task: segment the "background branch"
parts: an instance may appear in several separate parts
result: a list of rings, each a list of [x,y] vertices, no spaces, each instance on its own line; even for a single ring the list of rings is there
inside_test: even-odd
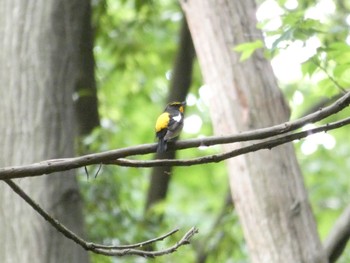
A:
[[[184,245],[189,244],[190,240],[198,231],[196,228],[192,227],[181,239],[181,240],[174,245],[166,249],[158,251],[146,251],[135,249],[134,248],[138,247],[142,247],[156,242],[164,239],[172,235],[178,231],[178,228],[166,234],[159,237],[142,242],[134,244],[129,245],[115,246],[114,245],[108,246],[85,241],[85,240],[78,236],[73,232],[53,218],[33,200],[15,183],[11,180],[4,180],[5,183],[28,204],[40,215],[47,221],[56,229],[65,236],[73,241],[82,247],[86,250],[91,251],[95,253],[109,256],[113,256],[136,255],[146,257],[154,257],[163,255],[168,254],[174,252],[178,248]]]
[[[223,224],[225,224],[224,220],[226,216],[234,210],[234,206],[230,190],[228,190],[225,196],[222,208],[212,225],[211,230],[207,234],[207,235],[200,240],[198,245],[196,249],[197,258],[196,259],[196,263],[206,263],[208,258],[211,254],[215,254],[215,251],[219,250],[220,244],[225,235],[225,231],[221,228]],[[216,242],[213,244],[212,239],[216,238]]]
[[[324,244],[325,250],[328,256],[329,260],[330,263],[336,262],[336,261],[340,256],[343,252],[349,240],[350,236],[350,206],[348,206],[337,220],[328,236],[325,241]]]
[[[34,164],[15,167],[8,167],[0,169],[0,180],[36,176],[60,171],[64,171],[89,165],[103,163],[107,164],[117,159],[133,155],[148,154],[156,151],[156,144],[152,143],[108,151],[100,153],[91,154],[73,158],[69,158],[49,160]],[[299,119],[270,127],[240,133],[236,135],[215,137],[215,136],[197,139],[179,141],[169,144],[169,150],[192,148],[202,146],[207,146],[253,140],[262,139],[286,133],[297,129],[308,123],[316,122],[326,118],[340,111],[349,105],[350,101],[350,91],[343,96],[331,105],[325,108]],[[218,162],[231,157],[237,156],[236,151],[241,151],[241,154],[265,148],[271,148],[293,140],[303,138],[309,135],[306,131],[300,133],[274,139],[269,142],[263,142],[263,145],[257,144],[235,150],[235,153],[230,152],[222,155],[206,157],[206,162]],[[312,130],[313,132],[326,131],[332,129],[338,128],[349,123],[347,119],[340,122],[326,125],[327,127],[320,127]],[[176,159],[172,165],[180,164]],[[194,161],[191,165],[196,164]]]

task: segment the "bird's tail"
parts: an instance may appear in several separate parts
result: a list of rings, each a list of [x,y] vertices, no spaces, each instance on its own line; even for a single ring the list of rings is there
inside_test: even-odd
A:
[[[167,149],[167,141],[163,139],[165,138],[159,138],[157,149],[157,153],[162,153],[166,151]]]

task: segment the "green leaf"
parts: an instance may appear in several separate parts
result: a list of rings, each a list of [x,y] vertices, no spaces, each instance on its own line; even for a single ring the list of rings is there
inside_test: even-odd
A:
[[[244,61],[251,57],[252,55],[257,49],[265,47],[264,46],[264,42],[263,44],[262,40],[255,40],[257,41],[243,43],[234,47],[233,49],[236,51],[241,53],[240,61]]]
[[[284,41],[292,40],[293,38],[294,33],[295,29],[293,28],[289,28],[274,41],[272,45],[271,52],[274,53],[277,49],[279,44]]]
[[[304,76],[308,75],[311,76],[313,75],[318,68],[317,64],[313,59],[315,58],[310,58],[301,65],[301,69]]]

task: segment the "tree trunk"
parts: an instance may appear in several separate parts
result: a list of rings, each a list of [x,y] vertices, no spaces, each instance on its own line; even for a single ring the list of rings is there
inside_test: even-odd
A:
[[[261,52],[257,52],[254,56],[245,62],[239,62],[239,55],[233,51],[234,47],[241,43],[263,39],[260,31],[256,29],[255,4],[253,0],[238,0],[234,1],[220,0],[188,0],[181,2],[187,18],[204,79],[211,96],[209,100],[212,120],[216,135],[230,134],[272,125],[286,121],[289,117],[289,110],[278,87],[269,62],[265,60]],[[236,208],[240,218],[252,262],[261,263],[268,263],[323,262],[327,261],[317,233],[314,219],[311,211],[303,181],[292,144],[288,144],[271,150],[264,150],[228,160],[229,180]],[[227,151],[244,144],[238,144],[234,146],[226,145],[222,148]]]
[[[79,55],[81,51],[78,43],[82,36],[83,20],[89,5],[88,1],[70,0],[57,1],[53,0],[23,1],[2,0],[0,4],[0,77],[1,81],[0,94],[0,166],[21,165],[59,157],[69,157],[74,155],[74,144],[75,124],[73,100],[73,93],[79,80]],[[0,184],[0,216],[1,220],[0,237],[0,248],[1,262],[44,262],[88,262],[88,253],[54,229],[4,184]],[[70,171],[53,175],[16,181],[29,195],[53,216],[65,224],[79,235],[83,235],[83,221],[80,197],[76,180]]]
[[[96,82],[94,73],[95,67],[93,53],[93,34],[91,24],[91,15],[92,10],[90,5],[86,5],[83,15],[82,28],[82,34],[79,40],[80,53],[79,51],[80,56],[78,59],[79,63],[78,67],[80,74],[76,85],[75,86],[75,107],[77,119],[79,135],[88,135],[95,127],[99,126],[100,122],[98,112],[98,104]]]
[[[175,59],[167,102],[178,101],[184,101],[188,93],[191,84],[192,78],[193,63],[195,55],[193,44],[186,20],[184,19],[181,26],[180,35],[179,48]],[[168,166],[155,167],[152,171],[149,190],[148,191],[145,208],[146,212],[153,205],[165,199],[167,192],[171,176],[172,167]],[[167,153],[156,154],[155,159],[175,159],[175,152],[165,152]],[[158,223],[158,219],[154,220]]]

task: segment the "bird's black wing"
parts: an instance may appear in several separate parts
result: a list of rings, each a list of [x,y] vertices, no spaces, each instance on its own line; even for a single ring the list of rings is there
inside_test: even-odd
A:
[[[175,116],[171,115],[170,116],[170,120],[168,126],[168,130],[171,131],[175,131],[183,125],[183,117],[181,114],[181,119],[180,121],[176,121],[176,120],[172,118]]]

